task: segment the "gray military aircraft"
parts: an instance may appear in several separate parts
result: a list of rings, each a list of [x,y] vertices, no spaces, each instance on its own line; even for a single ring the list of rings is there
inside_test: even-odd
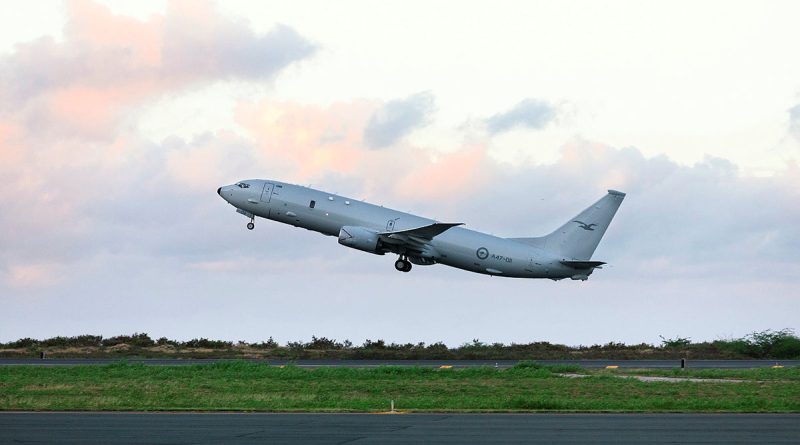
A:
[[[444,264],[456,268],[488,275],[512,277],[586,280],[591,273],[606,263],[599,261],[591,261],[591,257],[625,196],[622,192],[611,190],[605,196],[547,236],[523,238],[503,238],[459,227],[464,223],[444,223],[302,186],[271,180],[252,179],[221,187],[217,191],[220,196],[236,208],[237,212],[251,219],[246,228],[253,230],[256,216],[338,237],[338,242],[345,246],[379,255],[390,253],[400,255],[394,266],[400,272],[409,272],[413,264],[422,265]]]

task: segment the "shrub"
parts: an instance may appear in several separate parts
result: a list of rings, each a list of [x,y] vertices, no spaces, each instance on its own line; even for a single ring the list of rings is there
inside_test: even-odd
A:
[[[175,346],[175,347],[179,346],[179,342],[172,340],[169,339],[165,337],[161,337],[157,340],[156,341],[156,345],[163,346],[168,345]]]
[[[254,343],[250,345],[250,346],[261,349],[274,349],[278,347],[279,347],[278,343],[270,336],[268,340],[260,342],[261,343]]]
[[[231,348],[233,345],[233,343],[229,341],[215,340],[211,340],[204,338],[195,338],[182,343],[181,344],[182,347],[197,348],[220,349]]]
[[[135,333],[131,335],[121,335],[102,340],[102,346],[115,346],[121,344],[126,344],[137,347],[145,347],[154,346],[155,342],[145,333]]]
[[[312,335],[312,342],[305,344],[305,349],[318,350],[327,350],[334,349],[338,350],[343,348],[342,343],[335,342],[335,339],[329,339],[325,337],[318,338]]]
[[[662,339],[661,348],[684,348],[688,346],[692,343],[690,338],[677,337],[668,339],[660,335],[658,336]]]
[[[7,343],[2,346],[12,348],[29,348],[39,346],[40,341],[35,339],[29,338],[25,338],[19,339],[15,341]]]
[[[796,337],[791,329],[784,329],[777,331],[768,330],[749,334],[746,339],[753,348],[758,356],[764,358],[790,358],[800,356],[800,340]]]

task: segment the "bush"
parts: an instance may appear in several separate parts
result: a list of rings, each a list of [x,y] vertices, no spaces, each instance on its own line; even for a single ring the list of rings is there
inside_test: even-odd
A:
[[[791,329],[783,329],[777,331],[767,330],[759,332],[754,332],[743,338],[728,340],[717,340],[712,344],[722,351],[746,357],[766,359],[770,358],[777,359],[790,359],[800,357],[800,340]]]
[[[211,340],[204,338],[194,339],[182,343],[181,346],[185,347],[194,348],[222,349],[225,349],[233,347],[233,343],[229,341],[215,340]]]
[[[369,339],[367,339],[362,346],[363,349],[386,349],[386,345],[384,341],[380,339],[376,341],[373,341]]]
[[[343,347],[342,343],[335,342],[335,339],[329,339],[325,337],[318,338],[312,335],[312,342],[305,344],[305,349],[318,350],[329,350],[333,349],[338,350],[342,349]]]
[[[147,347],[154,346],[155,342],[145,333],[135,333],[131,335],[121,335],[102,340],[102,345],[107,347],[122,344],[126,344],[137,347]]]
[[[442,360],[468,359],[485,360],[608,359],[671,358],[689,356],[696,359],[731,358],[790,359],[800,357],[800,340],[791,329],[754,332],[742,338],[718,340],[711,342],[692,343],[690,338],[677,337],[667,338],[660,336],[662,340],[660,348],[649,344],[628,345],[618,342],[610,342],[603,345],[581,346],[569,346],[544,342],[533,342],[525,344],[484,343],[477,338],[452,349],[440,341],[427,345],[423,342],[399,344],[367,339],[361,346],[355,346],[348,340],[341,342],[331,338],[312,336],[310,342],[298,341],[289,343],[283,347],[270,336],[268,340],[248,345],[268,352],[264,356],[296,359],[303,358],[315,358],[405,360],[437,359]],[[13,349],[24,348],[110,347],[121,344],[139,348],[168,345],[176,347],[201,348],[232,351],[234,342],[196,338],[182,343],[162,336],[156,342],[144,332],[107,338],[97,335],[83,335],[72,337],[59,336],[43,340],[24,338],[4,344],[0,347]],[[530,362],[522,362],[521,369],[539,366]],[[5,352],[6,355],[17,353]]]
[[[168,345],[176,347],[179,346],[179,342],[172,340],[169,339],[165,337],[161,337],[157,340],[156,341],[156,345],[163,346]]]
[[[257,348],[262,349],[274,349],[279,347],[279,344],[270,336],[268,340],[260,342],[261,343],[254,343],[249,346]]]
[[[23,338],[15,341],[4,344],[2,346],[15,349],[18,348],[29,348],[39,346],[40,341],[35,339],[29,338]]]
[[[772,344],[771,353],[774,358],[781,359],[796,359],[800,358],[800,339],[795,336],[787,336],[776,339]]]
[[[742,356],[751,357],[755,356],[756,352],[751,344],[744,339],[734,339],[730,340],[716,340],[711,344],[716,347],[721,351],[728,354]]]
[[[47,339],[40,342],[40,346],[51,347],[75,347],[96,346],[100,346],[102,340],[102,336],[88,335],[82,335],[75,337],[66,337],[60,336]]]
[[[692,344],[691,339],[689,338],[676,337],[674,338],[668,339],[660,335],[658,336],[662,339],[661,348],[684,348]]]
[[[796,337],[791,329],[783,329],[778,331],[767,330],[760,332],[754,332],[748,335],[746,339],[753,347],[758,356],[764,358],[783,358],[785,359],[800,356],[800,340]]]

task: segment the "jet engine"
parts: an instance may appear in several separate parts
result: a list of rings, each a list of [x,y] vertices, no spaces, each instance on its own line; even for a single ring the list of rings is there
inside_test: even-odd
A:
[[[344,246],[375,254],[382,255],[386,253],[379,249],[380,242],[378,234],[375,232],[360,226],[345,226],[341,228],[338,238],[338,242]]]

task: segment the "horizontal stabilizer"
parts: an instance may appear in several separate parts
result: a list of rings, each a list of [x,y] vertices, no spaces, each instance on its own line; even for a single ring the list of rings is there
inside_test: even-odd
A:
[[[456,226],[463,225],[463,223],[437,223],[432,224],[415,228],[395,231],[380,232],[379,235],[385,236],[404,235],[429,240],[451,228]]]
[[[598,268],[607,263],[600,261],[570,261],[564,260],[560,263],[576,269],[583,269]]]

